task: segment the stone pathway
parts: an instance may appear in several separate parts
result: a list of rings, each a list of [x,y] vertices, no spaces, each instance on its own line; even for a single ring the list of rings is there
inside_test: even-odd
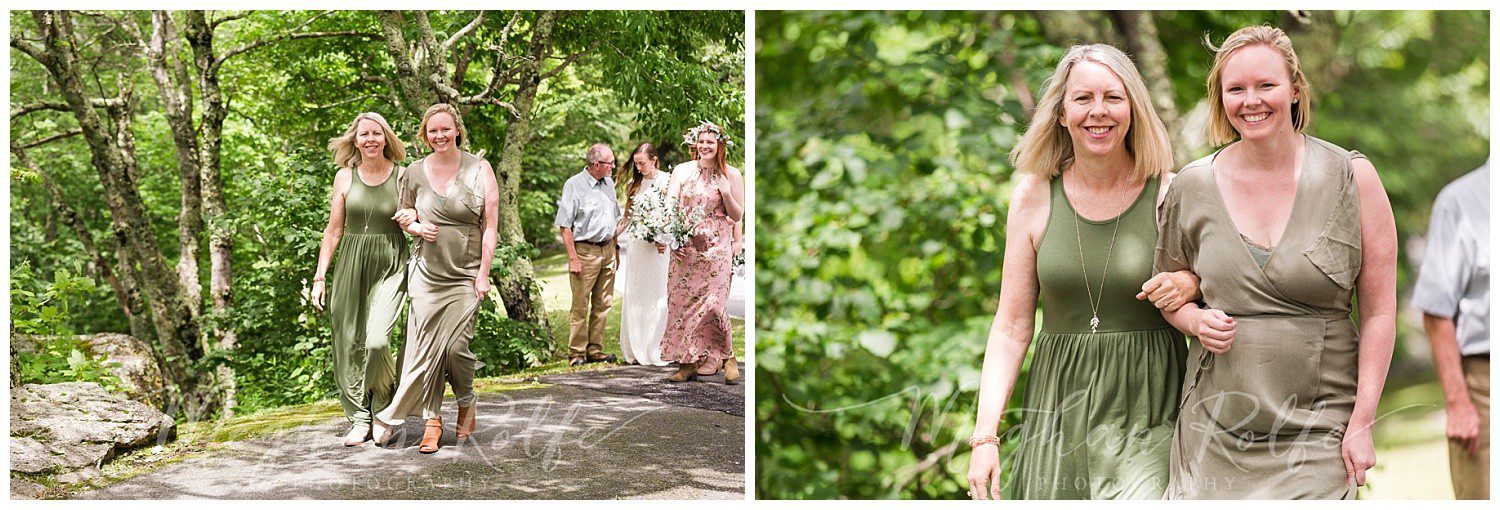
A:
[[[342,447],[341,438],[348,425],[341,419],[285,431],[272,436],[234,443],[210,457],[191,459],[78,496],[85,499],[558,499],[743,499],[745,488],[745,450],[744,385],[722,385],[722,375],[674,386],[660,381],[673,372],[673,367],[622,366],[541,377],[546,387],[480,395],[477,433],[459,445],[452,432],[457,410],[450,398],[443,407],[446,431],[440,452],[425,456],[415,450],[423,431],[420,420],[407,421],[391,447]]]

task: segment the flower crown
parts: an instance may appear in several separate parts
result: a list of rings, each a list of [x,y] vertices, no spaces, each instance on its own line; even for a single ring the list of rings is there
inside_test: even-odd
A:
[[[684,144],[689,146],[693,145],[701,134],[706,133],[713,133],[717,135],[719,140],[726,146],[730,147],[734,146],[733,141],[728,139],[726,131],[721,127],[709,121],[702,121],[699,126],[689,129],[684,135]]]

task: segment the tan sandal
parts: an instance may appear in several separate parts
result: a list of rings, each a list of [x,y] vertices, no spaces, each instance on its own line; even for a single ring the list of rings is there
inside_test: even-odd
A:
[[[466,407],[460,406],[458,409],[458,415],[456,429],[456,437],[459,441],[463,441],[472,435],[476,422],[476,418],[473,406]]]
[[[393,438],[394,432],[394,427],[383,422],[378,419],[373,419],[371,425],[371,436],[375,445],[383,447],[389,444]]]
[[[429,454],[438,451],[440,447],[439,443],[443,433],[443,426],[440,418],[427,419],[425,426],[424,434],[419,446],[419,453]]]

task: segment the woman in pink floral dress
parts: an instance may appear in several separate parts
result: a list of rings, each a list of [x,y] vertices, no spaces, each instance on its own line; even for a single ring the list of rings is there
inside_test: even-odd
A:
[[[667,327],[662,343],[663,359],[679,363],[679,370],[667,381],[680,382],[694,379],[701,373],[712,374],[723,366],[726,384],[736,384],[740,376],[731,345],[727,308],[731,279],[732,248],[735,222],[742,221],[744,213],[744,187],[741,172],[725,163],[725,135],[722,127],[706,122],[689,131],[685,138],[692,146],[695,160],[678,166],[673,170],[669,192],[683,211],[702,209],[703,219],[691,241],[672,251],[668,275],[668,308]]]

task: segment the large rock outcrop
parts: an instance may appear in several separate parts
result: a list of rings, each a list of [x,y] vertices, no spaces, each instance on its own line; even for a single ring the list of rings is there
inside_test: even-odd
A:
[[[72,382],[43,385],[28,384],[13,388],[11,398],[11,471],[34,475],[52,475],[63,481],[89,477],[103,461],[134,448],[165,442],[175,435],[175,424],[171,417],[151,406],[108,391],[93,382]]]
[[[85,354],[91,356],[103,356],[106,360],[108,370],[121,379],[123,389],[129,398],[160,408],[163,404],[163,378],[151,346],[148,342],[129,335],[117,333],[102,333],[71,337],[53,337],[30,335],[17,335],[12,338],[12,352],[37,353],[49,342],[61,338],[76,341]]]

